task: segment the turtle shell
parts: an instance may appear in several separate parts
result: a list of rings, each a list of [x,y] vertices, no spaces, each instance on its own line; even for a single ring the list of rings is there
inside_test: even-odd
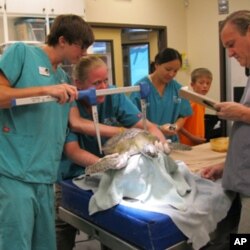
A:
[[[141,150],[146,144],[151,144],[155,142],[155,141],[159,139],[155,136],[144,130],[136,128],[131,128],[111,138],[105,143],[103,147],[103,151],[105,155],[116,153],[123,154],[121,153],[129,152],[132,154],[137,152]]]

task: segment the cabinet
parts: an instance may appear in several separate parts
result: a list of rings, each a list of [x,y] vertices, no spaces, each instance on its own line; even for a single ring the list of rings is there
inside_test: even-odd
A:
[[[34,1],[26,0],[4,0],[6,1],[6,13],[9,15],[18,14],[31,16],[32,15],[37,15],[41,16],[46,15],[56,15],[70,13],[76,14],[82,16],[84,16],[84,0],[74,0],[73,2],[66,0],[38,0]]]
[[[80,16],[85,17],[85,9],[84,0],[77,0],[71,1],[67,0],[61,1],[63,0],[49,0],[48,2],[47,9],[47,13],[50,15],[56,15],[68,13],[72,13]]]
[[[16,28],[16,22],[21,18],[35,19],[39,18],[39,21],[44,20],[45,25],[44,30],[47,35],[49,32],[49,25],[50,21],[58,15],[63,14],[75,14],[80,16],[85,17],[85,0],[76,0],[72,1],[64,0],[37,0],[33,1],[27,0],[0,0],[0,43],[6,43],[12,41],[19,40],[17,35]]]
[[[46,1],[48,0],[38,0],[34,1],[26,0],[5,0],[6,2],[6,11],[7,15],[45,15],[46,13]]]

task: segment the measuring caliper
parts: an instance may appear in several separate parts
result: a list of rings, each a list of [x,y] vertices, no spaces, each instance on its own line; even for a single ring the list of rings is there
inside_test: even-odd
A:
[[[149,84],[145,83],[141,83],[137,86],[125,87],[112,88],[96,90],[95,88],[90,88],[86,90],[82,90],[78,91],[78,100],[84,99],[91,105],[92,109],[92,114],[95,127],[98,144],[99,150],[102,154],[101,136],[100,135],[99,122],[97,106],[97,96],[113,95],[114,94],[123,93],[140,92],[141,100],[140,99],[144,131],[146,128],[146,104],[147,106],[146,99],[149,94],[150,90]],[[48,102],[55,102],[59,100],[55,97],[49,96],[37,96],[35,97],[20,98],[12,100],[11,105],[12,107],[39,103]]]

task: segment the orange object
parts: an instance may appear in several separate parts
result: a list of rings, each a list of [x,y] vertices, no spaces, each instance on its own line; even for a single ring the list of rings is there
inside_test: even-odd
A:
[[[187,117],[183,127],[185,129],[190,133],[196,136],[204,138],[205,136],[205,124],[204,120],[205,114],[205,107],[197,103],[191,101],[190,103],[193,111],[193,113],[191,116]],[[179,133],[179,138],[181,143],[193,146],[195,145],[190,139],[183,135],[184,134]]]
[[[210,140],[211,149],[214,151],[219,152],[227,152],[229,142],[229,138],[227,137],[218,137],[220,138],[215,138]]]

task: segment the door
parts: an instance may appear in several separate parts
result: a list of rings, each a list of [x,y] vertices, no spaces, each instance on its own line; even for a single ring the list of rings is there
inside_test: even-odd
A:
[[[225,59],[226,65],[226,100],[229,101],[236,101],[236,102],[240,101],[242,95],[247,82],[247,77],[245,68],[240,65],[238,61],[234,58],[230,58],[226,55]],[[227,121],[227,132],[230,133],[232,125],[232,121]]]
[[[123,64],[126,60],[123,54],[123,50],[124,46],[129,45],[140,45],[141,50],[147,49],[149,51],[149,55],[148,64],[149,64],[149,61],[153,61],[155,56],[161,49],[166,47],[166,27],[160,26],[146,26],[136,25],[128,26],[117,24],[107,25],[109,24],[90,23],[93,29],[96,40],[105,40],[112,41],[113,46],[113,50],[111,52],[113,62],[113,66],[112,68],[114,80],[113,84],[119,87],[123,86],[127,86],[131,85],[131,76],[133,84],[136,79],[143,74],[148,74],[149,70],[149,65],[143,68],[145,71],[140,74],[137,72],[130,72]],[[132,34],[133,32],[132,37],[126,35],[128,29],[133,28]],[[132,64],[131,65],[127,64],[127,67],[130,67],[134,68]],[[143,28],[143,33],[137,30]],[[134,34],[134,29],[136,29],[137,33],[138,34]],[[134,50],[140,51],[134,46]],[[142,43],[146,47],[141,47]],[[127,74],[123,71],[127,69]],[[131,63],[133,62],[131,59]]]

